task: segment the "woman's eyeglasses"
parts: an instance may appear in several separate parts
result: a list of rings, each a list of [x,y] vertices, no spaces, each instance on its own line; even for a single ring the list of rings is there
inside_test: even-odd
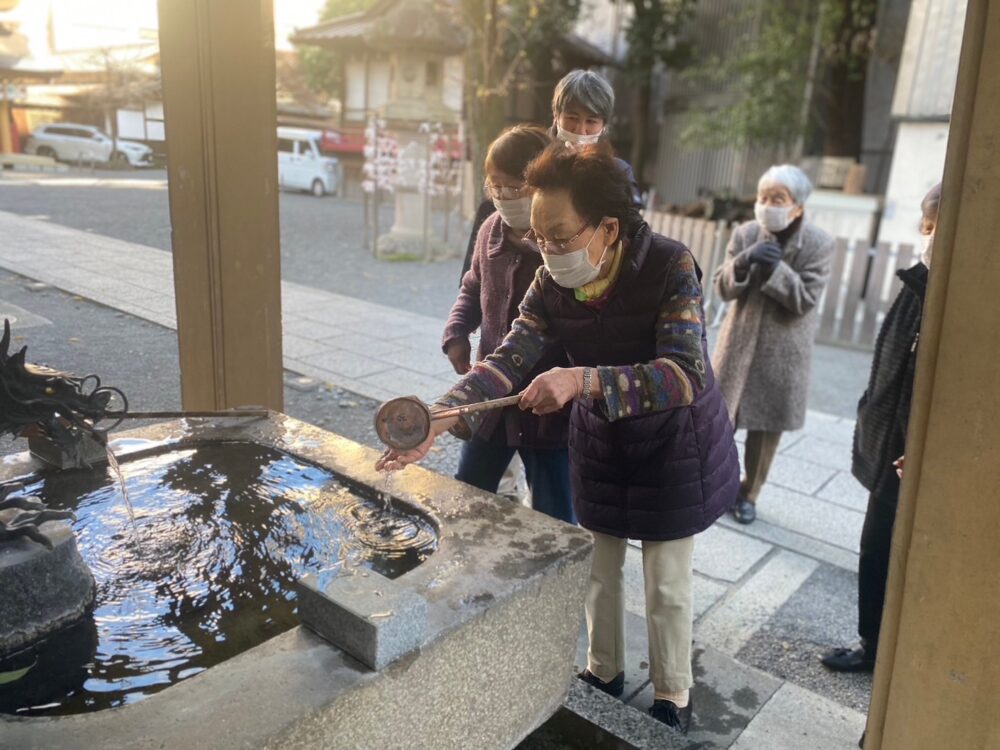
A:
[[[484,192],[490,198],[496,200],[510,200],[519,198],[526,194],[526,190],[527,186],[523,184],[519,187],[503,186],[499,186],[487,181],[484,185]]]
[[[570,238],[565,240],[546,240],[537,236],[534,229],[530,229],[523,238],[523,241],[535,244],[543,252],[550,254],[564,254],[570,252],[571,247],[583,234],[589,228],[590,224],[585,224],[577,233]]]

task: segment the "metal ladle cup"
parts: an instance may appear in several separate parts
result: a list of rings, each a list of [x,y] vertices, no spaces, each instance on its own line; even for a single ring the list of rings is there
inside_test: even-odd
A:
[[[455,417],[470,413],[495,409],[517,404],[520,399],[520,394],[499,399],[475,403],[434,412],[418,398],[411,396],[395,398],[383,403],[375,414],[375,430],[380,440],[386,445],[398,451],[409,451],[421,445],[429,437],[432,421]]]

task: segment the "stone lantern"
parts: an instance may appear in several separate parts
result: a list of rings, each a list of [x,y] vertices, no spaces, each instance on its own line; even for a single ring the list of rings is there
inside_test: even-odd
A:
[[[317,45],[336,50],[345,60],[344,127],[363,127],[368,118],[377,118],[398,141],[399,167],[395,190],[395,220],[389,233],[377,238],[378,255],[423,255],[428,239],[426,222],[429,214],[427,182],[432,136],[429,126],[450,134],[457,131],[462,112],[463,66],[461,55],[467,44],[468,33],[452,16],[450,8],[430,0],[385,0],[364,12],[346,16],[295,32],[294,43]]]

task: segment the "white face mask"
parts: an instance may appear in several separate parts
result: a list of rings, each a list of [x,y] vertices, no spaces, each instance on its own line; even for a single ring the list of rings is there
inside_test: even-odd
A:
[[[929,269],[931,263],[931,259],[933,248],[933,242],[934,234],[924,235],[921,238],[921,252],[920,259],[923,264]]]
[[[504,223],[513,229],[524,232],[530,228],[531,196],[524,196],[516,199],[493,199],[494,206],[499,213]]]
[[[600,139],[604,132],[603,128],[599,133],[591,135],[583,135],[568,131],[557,124],[557,139],[569,146],[580,146],[596,144]]]
[[[766,205],[758,201],[755,203],[754,210],[755,217],[758,223],[766,230],[773,233],[779,232],[785,229],[791,224],[793,220],[790,215],[796,206],[772,206]]]
[[[559,256],[542,252],[543,263],[555,282],[565,288],[575,289],[584,286],[597,278],[607,251],[607,246],[595,267],[589,260],[589,247],[598,233],[596,229],[586,247]]]

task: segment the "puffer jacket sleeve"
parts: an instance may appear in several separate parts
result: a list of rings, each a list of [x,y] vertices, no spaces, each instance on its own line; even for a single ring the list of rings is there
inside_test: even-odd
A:
[[[656,359],[648,363],[629,366],[602,366],[597,368],[603,400],[604,412],[609,421],[689,405],[705,387],[705,368],[702,337],[704,325],[702,310],[702,293],[693,256],[685,250],[672,266],[663,296],[656,326]]]
[[[469,269],[463,277],[459,293],[449,315],[442,337],[442,350],[447,354],[448,346],[452,341],[466,339],[481,325],[483,316],[481,297],[483,260],[488,240],[488,225],[484,224],[480,227]]]

